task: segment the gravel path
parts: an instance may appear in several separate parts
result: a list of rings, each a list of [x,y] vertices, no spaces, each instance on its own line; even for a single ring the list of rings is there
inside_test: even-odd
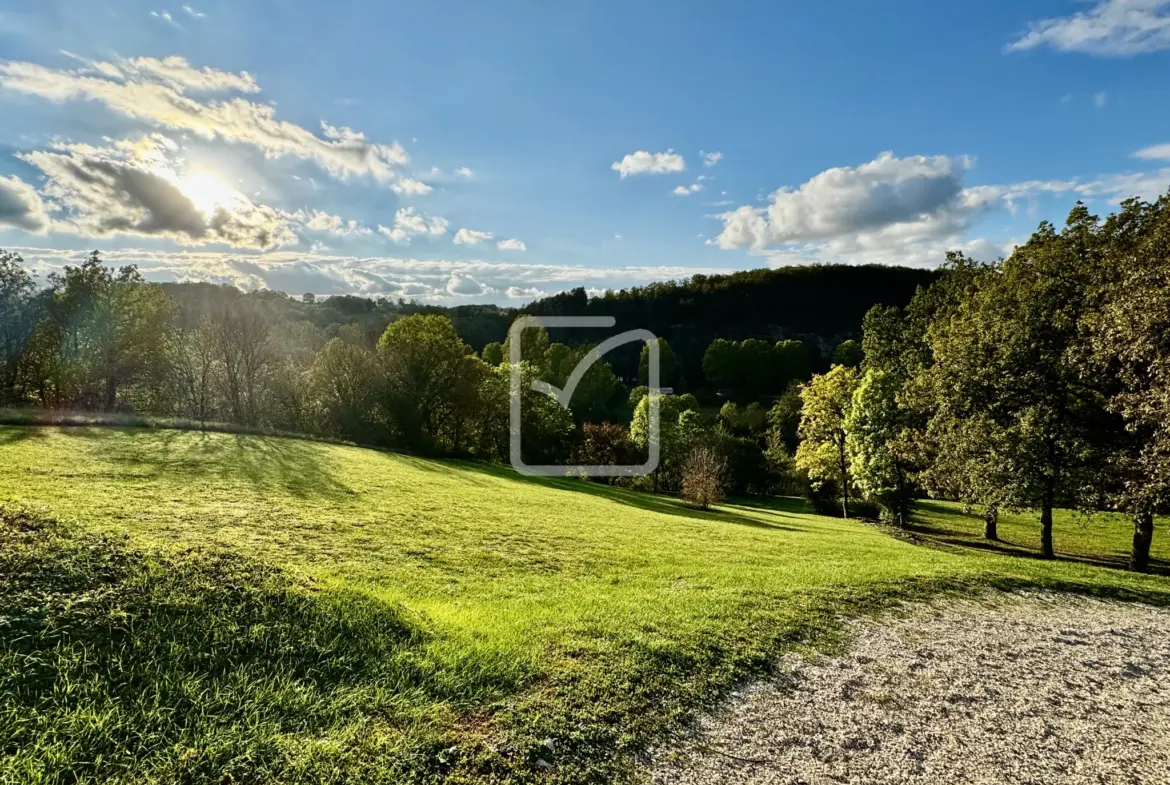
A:
[[[648,775],[655,785],[886,783],[1158,783],[1170,783],[1170,609],[1035,594],[916,608],[909,615],[854,623],[855,642],[847,655],[811,661],[793,655],[783,660],[780,678],[738,692],[724,712],[701,723],[694,737],[677,749],[658,751]]]

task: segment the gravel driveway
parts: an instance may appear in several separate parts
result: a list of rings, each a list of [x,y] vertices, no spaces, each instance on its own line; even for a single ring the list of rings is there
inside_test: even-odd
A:
[[[878,783],[1170,783],[1170,609],[1036,594],[919,607],[907,615],[853,623],[856,640],[847,655],[811,661],[793,655],[783,660],[780,678],[739,692],[723,713],[702,722],[694,737],[679,748],[657,752],[648,775],[655,785]]]

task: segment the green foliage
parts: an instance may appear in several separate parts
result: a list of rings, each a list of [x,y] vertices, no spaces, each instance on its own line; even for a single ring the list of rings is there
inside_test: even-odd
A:
[[[851,368],[860,368],[864,360],[864,351],[861,343],[855,340],[850,339],[843,342],[837,346],[834,350],[832,358],[833,363],[847,366]]]
[[[533,327],[525,330],[521,338],[521,350],[520,358],[522,362],[529,363],[541,369],[545,366],[545,355],[550,346],[550,340],[548,332],[542,327]],[[510,363],[512,347],[510,330],[501,348],[503,362]]]
[[[504,360],[503,347],[501,343],[497,342],[492,342],[485,345],[482,354],[482,360],[493,367],[501,365]]]
[[[704,372],[709,382],[717,389],[734,391],[738,396],[749,398],[782,390],[795,381],[804,381],[812,371],[814,360],[807,346],[801,342],[793,340],[782,341],[773,345],[758,339],[748,339],[740,342],[717,339],[708,348],[703,360]]]
[[[658,338],[659,354],[659,384],[663,387],[676,387],[680,382],[676,357],[668,342],[662,338]],[[649,344],[643,344],[639,357],[638,374],[638,385],[647,385],[649,381],[649,361],[650,349]]]
[[[880,370],[870,369],[862,377],[853,394],[852,403],[845,420],[846,449],[850,457],[850,472],[854,483],[864,498],[879,505],[885,518],[899,525],[906,524],[915,493],[913,473],[912,448],[905,433],[905,416],[896,399],[900,388],[897,378]]]
[[[806,472],[814,488],[831,488],[841,495],[843,515],[849,518],[849,499],[852,480],[846,427],[858,381],[856,370],[843,365],[836,365],[826,374],[814,376],[801,392],[802,406],[799,433],[801,441],[795,456],[796,467]]]

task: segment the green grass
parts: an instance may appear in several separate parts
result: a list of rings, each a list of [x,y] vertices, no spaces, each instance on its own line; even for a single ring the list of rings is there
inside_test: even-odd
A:
[[[1045,562],[979,546],[979,520],[943,503],[924,506],[911,542],[871,526],[812,515],[801,500],[745,501],[700,514],[671,499],[575,481],[521,479],[508,470],[401,456],[332,444],[270,437],[150,429],[0,427],[0,501],[22,504],[63,525],[30,524],[15,534],[26,574],[74,575],[59,591],[15,593],[0,618],[33,618],[21,637],[1,624],[0,782],[211,782],[312,782],[507,781],[603,782],[625,777],[634,756],[791,646],[833,644],[841,617],[936,592],[986,586],[1039,586],[1170,603],[1170,580],[1097,566],[1091,558],[1117,559],[1128,550],[1129,527],[1117,516],[1057,520],[1058,562]],[[1036,525],[1005,515],[1000,532],[1021,554],[1034,544]],[[97,595],[97,618],[76,615],[79,601]],[[21,677],[32,660],[44,666],[36,680]],[[1170,543],[1159,537],[1154,556],[1170,558]],[[92,564],[106,550],[119,570]],[[137,685],[128,698],[120,674]],[[25,744],[4,740],[19,731]]]

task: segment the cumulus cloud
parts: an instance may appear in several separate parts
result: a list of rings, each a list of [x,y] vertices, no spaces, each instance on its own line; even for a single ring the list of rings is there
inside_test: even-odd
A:
[[[703,190],[703,186],[698,183],[694,183],[693,185],[687,186],[680,185],[673,189],[672,193],[681,196],[686,196]]]
[[[207,15],[203,12],[198,11],[189,5],[183,5],[182,9],[185,13],[194,18],[203,18]]]
[[[473,176],[473,172],[469,167],[464,166],[456,169],[455,172],[458,176],[469,179]]]
[[[323,232],[344,237],[364,236],[373,233],[370,228],[362,225],[354,219],[347,219],[318,210],[313,210],[310,212],[297,214],[305,228],[312,231]]]
[[[1131,56],[1170,48],[1170,0],[1103,0],[1091,9],[1078,12],[1068,16],[1044,19],[1031,23],[1026,31],[1006,47],[1009,52],[1046,47],[1065,52],[1076,52],[1102,56]]]
[[[391,189],[397,194],[404,196],[422,195],[432,192],[432,187],[421,181],[407,178],[404,178],[391,185]]]
[[[506,239],[502,239],[496,244],[498,249],[511,251],[526,251],[527,249],[526,244],[518,238],[508,238]]]
[[[8,226],[32,232],[40,232],[49,226],[49,219],[41,198],[34,188],[15,176],[7,177],[0,176],[0,226]]]
[[[160,61],[141,58],[120,63],[92,62],[76,70],[54,69],[28,62],[10,61],[0,63],[0,86],[53,101],[93,101],[110,110],[156,126],[189,132],[201,137],[254,146],[270,157],[291,156],[312,161],[338,178],[364,174],[389,183],[399,179],[394,168],[410,160],[401,145],[376,143],[352,128],[332,126],[322,120],[321,137],[294,123],[276,118],[274,107],[236,97],[224,100],[210,100],[197,96],[213,86],[215,90],[251,91],[254,80],[248,75],[193,68],[177,57]]]
[[[701,155],[704,167],[713,167],[723,158],[723,154],[720,152],[706,152],[700,151],[700,157]]]
[[[183,190],[174,173],[157,166],[170,140],[149,137],[136,143],[124,142],[103,149],[86,145],[59,145],[56,150],[22,153],[18,157],[41,170],[46,178],[41,191],[66,217],[54,227],[90,236],[121,234],[168,238],[191,244],[220,243],[243,248],[265,248],[297,242],[297,238],[290,225],[290,216],[269,206],[256,204],[237,192],[225,192],[222,201],[202,211]]]
[[[448,281],[446,288],[449,293],[461,296],[473,296],[485,294],[489,289],[470,275],[458,273],[452,273]]]
[[[621,178],[639,174],[660,174],[681,172],[685,170],[685,162],[682,156],[669,149],[665,152],[651,154],[647,151],[638,151],[623,157],[621,161],[615,162],[610,166],[612,170],[619,172]]]
[[[456,233],[453,240],[454,244],[476,245],[482,242],[493,240],[493,234],[490,232],[473,230],[465,228],[460,228]]]
[[[1099,199],[1115,203],[1132,196],[1153,200],[1170,186],[1170,168],[1147,172],[1108,175],[1087,181],[1071,180],[1031,181],[1005,185],[964,186],[963,177],[972,164],[968,158],[928,157],[897,158],[885,152],[865,165],[826,170],[795,189],[786,187],[771,194],[767,207],[745,205],[717,216],[723,223],[723,232],[706,243],[725,248],[747,248],[777,264],[821,262],[901,264],[936,266],[948,250],[962,250],[977,259],[990,259],[1010,251],[1011,245],[967,236],[977,218],[999,211],[1015,212],[1021,203],[1044,195],[1067,194],[1086,200]]]
[[[395,215],[395,220],[392,227],[378,226],[377,230],[395,243],[408,244],[413,236],[440,236],[447,232],[449,224],[445,218],[427,216],[417,212],[411,207],[398,209]]]

